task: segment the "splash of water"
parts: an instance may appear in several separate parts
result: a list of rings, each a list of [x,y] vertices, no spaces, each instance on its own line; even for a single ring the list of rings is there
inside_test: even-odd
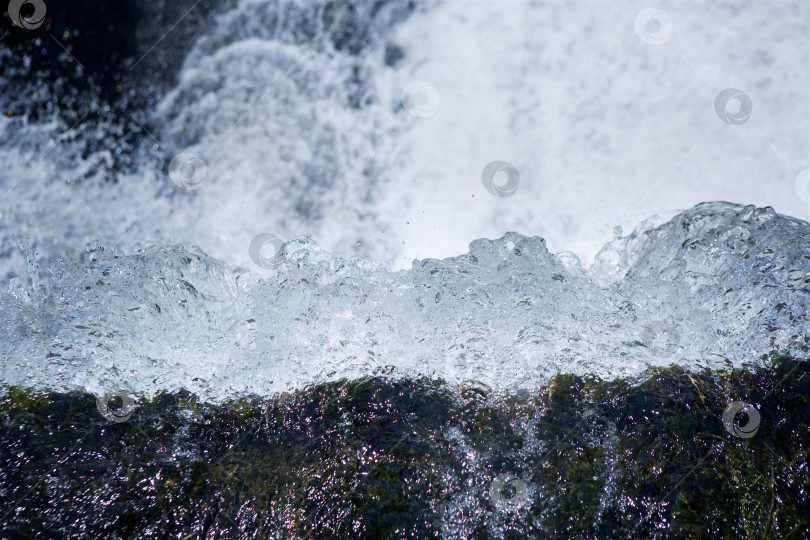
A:
[[[646,367],[678,363],[687,367],[741,365],[775,349],[801,355],[807,345],[810,268],[810,224],[764,209],[721,203],[704,203],[658,227],[641,229],[604,247],[592,269],[583,269],[573,254],[550,254],[542,238],[509,233],[496,240],[475,240],[466,254],[443,260],[415,260],[411,270],[395,272],[362,259],[339,259],[323,251],[306,235],[284,245],[280,265],[260,276],[209,257],[196,247],[147,245],[128,256],[94,242],[83,259],[58,265],[27,294],[5,294],[0,303],[0,335],[4,344],[2,383],[100,391],[113,387],[146,392],[183,387],[213,399],[251,392],[267,395],[317,382],[375,374],[440,377],[458,384],[472,379],[498,389],[533,388],[560,371],[609,377],[640,375]]]

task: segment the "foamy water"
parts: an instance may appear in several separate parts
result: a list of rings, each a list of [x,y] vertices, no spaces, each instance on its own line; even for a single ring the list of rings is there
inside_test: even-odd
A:
[[[58,266],[48,279],[32,264],[35,289],[20,288],[3,298],[0,331],[5,346],[3,383],[98,391],[112,387],[141,392],[186,388],[213,399],[249,393],[268,395],[319,382],[373,375],[440,377],[456,385],[475,380],[496,389],[536,388],[557,373],[595,374],[604,378],[638,376],[648,367],[676,362],[684,366],[721,368],[759,362],[773,350],[801,356],[807,345],[810,268],[810,224],[766,210],[714,202],[701,205],[656,228],[642,229],[605,247],[593,271],[584,270],[573,253],[549,254],[543,239],[510,233],[497,240],[475,240],[467,254],[448,259],[416,261],[410,271],[392,272],[362,259],[340,260],[319,249],[307,236],[287,243],[264,280],[189,248],[152,245],[126,256],[99,245],[90,246],[84,260]]]
[[[677,219],[702,224],[685,238],[674,224],[655,239],[618,240],[588,272],[587,266],[618,225],[628,231],[651,216],[717,199],[773,207],[781,214],[806,218],[809,132],[807,3],[660,4],[665,17],[637,34],[641,4],[610,2],[472,2],[357,4],[353,10],[335,11],[337,5],[244,0],[217,13],[176,70],[176,83],[156,97],[154,109],[130,111],[142,131],[137,148],[126,147],[116,121],[83,122],[82,110],[75,111],[76,128],[50,117],[0,116],[0,260],[3,264],[3,382],[94,389],[117,385],[144,391],[183,386],[216,397],[247,391],[274,392],[320,380],[363,375],[393,366],[400,373],[482,380],[498,388],[537,384],[559,370],[613,376],[638,374],[647,364],[751,361],[772,349],[795,350],[804,332],[805,227],[777,214],[726,207],[717,219],[698,209]],[[270,271],[251,259],[250,241],[263,232],[287,241],[285,264]],[[492,161],[503,161],[520,177],[516,192],[505,198],[486,190],[481,174]],[[737,109],[716,110],[717,96],[727,88],[741,89],[754,108],[744,122],[728,122]],[[198,157],[199,184],[184,186],[168,176],[173,157],[184,152]],[[762,257],[759,267],[736,251],[742,241]],[[687,239],[707,244],[699,254],[680,245]],[[108,247],[84,251],[96,239]],[[127,95],[147,90],[123,87]],[[726,293],[725,279],[738,285]]]

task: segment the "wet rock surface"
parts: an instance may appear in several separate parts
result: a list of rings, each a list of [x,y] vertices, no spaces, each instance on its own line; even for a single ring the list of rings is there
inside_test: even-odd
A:
[[[128,394],[116,397],[32,391],[6,387],[0,410],[0,510],[4,516],[2,538],[22,538],[45,533],[66,538],[369,538],[373,537],[448,538],[692,538],[799,538],[810,534],[810,476],[808,472],[810,371],[806,362],[773,356],[766,367],[718,372],[657,368],[638,381],[559,375],[538,392],[497,393],[478,383],[456,388],[436,380],[392,380],[383,376],[319,385],[272,399],[246,398],[219,404],[201,403],[189,392],[161,393],[151,399],[132,395],[134,406],[111,420],[99,412],[122,411]],[[734,426],[747,424],[743,417],[724,426],[723,411],[733,402],[749,403],[760,415],[753,437],[734,436]]]

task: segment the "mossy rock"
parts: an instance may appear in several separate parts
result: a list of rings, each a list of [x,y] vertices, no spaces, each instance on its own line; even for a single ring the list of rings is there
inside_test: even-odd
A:
[[[379,377],[317,385],[272,399],[249,396],[221,404],[202,403],[185,391],[138,397],[135,412],[115,423],[100,414],[95,396],[85,393],[62,393],[5,387],[0,404],[0,508],[3,538],[429,538],[452,537],[491,538],[810,538],[810,480],[806,461],[810,447],[810,372],[807,362],[774,355],[765,367],[720,371],[688,371],[676,366],[651,370],[641,380],[613,380],[560,375],[535,393],[502,394],[474,383],[457,388],[436,380],[395,380]],[[758,431],[749,439],[733,435],[720,419],[729,402],[753,404],[760,416]]]

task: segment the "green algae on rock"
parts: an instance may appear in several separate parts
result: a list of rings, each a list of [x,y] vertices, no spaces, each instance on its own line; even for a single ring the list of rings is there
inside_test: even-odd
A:
[[[7,386],[0,401],[0,509],[3,539],[43,535],[68,538],[356,538],[360,537],[509,538],[801,538],[810,535],[810,474],[806,465],[810,446],[810,369],[807,362],[774,355],[765,367],[716,371],[688,371],[676,366],[652,369],[642,380],[605,380],[561,374],[535,393],[496,394],[476,382],[457,388],[438,380],[372,378],[317,385],[269,400],[253,396],[218,404],[202,403],[185,391],[138,398],[135,413],[118,423],[100,415],[95,396],[85,393],[53,393]],[[722,423],[723,410],[732,402],[750,403],[761,416],[753,437],[738,437]]]

